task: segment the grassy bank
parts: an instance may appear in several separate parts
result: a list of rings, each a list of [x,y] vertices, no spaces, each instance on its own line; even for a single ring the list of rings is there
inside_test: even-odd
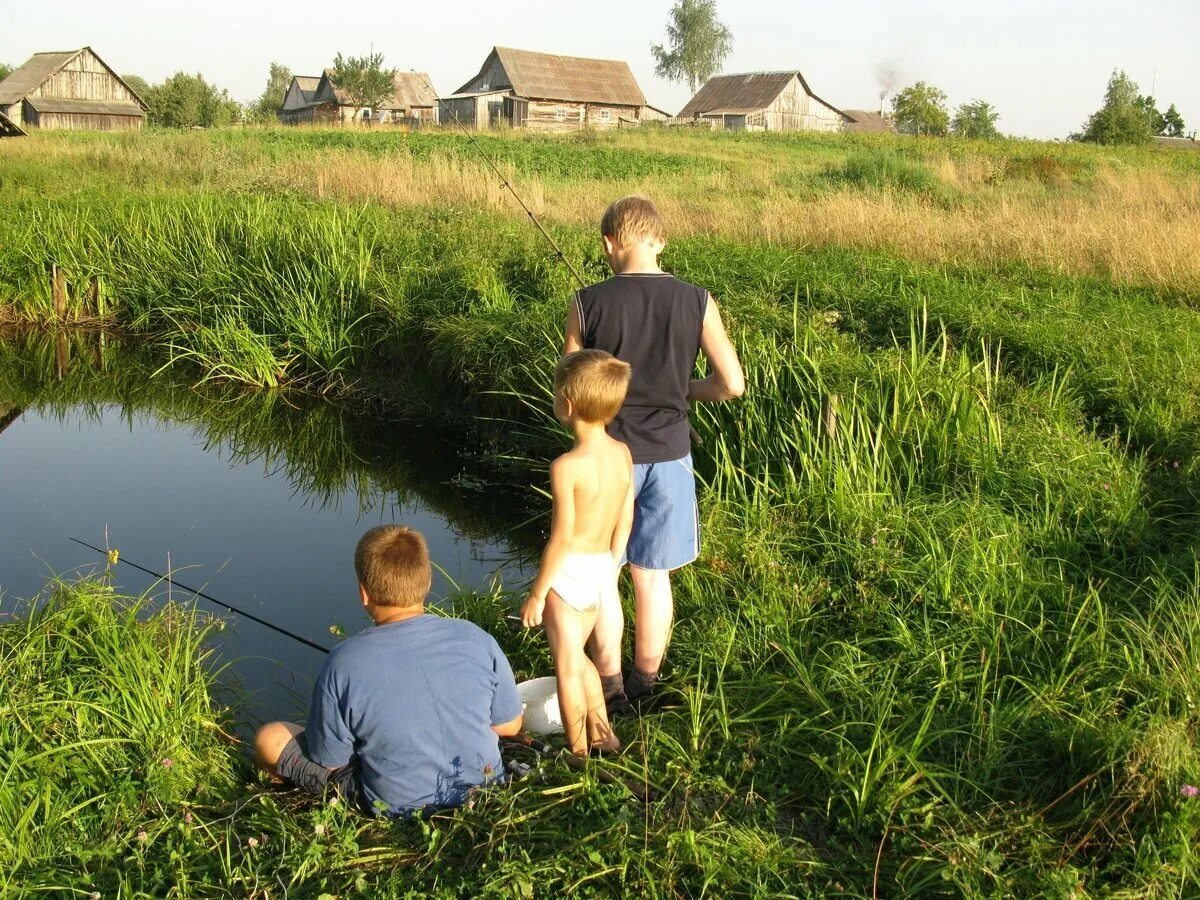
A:
[[[1128,266],[1103,242],[1050,261],[1007,249],[995,256],[738,230],[736,223],[672,240],[666,264],[718,293],[748,370],[745,401],[696,413],[707,549],[677,580],[680,618],[671,653],[670,708],[626,728],[628,770],[659,787],[663,800],[645,809],[618,789],[559,774],[425,828],[379,827],[252,791],[238,831],[186,854],[190,893],[279,891],[276,871],[305,893],[437,889],[449,894],[608,893],[747,895],[1174,896],[1199,892],[1200,802],[1180,792],[1200,778],[1195,699],[1200,695],[1196,478],[1200,419],[1195,257],[1167,264],[1154,247],[1175,241],[1169,225],[1128,251],[1163,264]],[[0,298],[12,316],[45,321],[53,310],[45,264],[60,264],[77,285],[96,278],[107,320],[143,337],[182,374],[272,388],[312,387],[397,402],[417,391],[453,413],[500,420],[503,445],[535,483],[562,436],[546,416],[545,400],[570,278],[519,220],[451,187],[474,162],[446,135],[428,135],[406,149],[365,137],[305,131],[62,140],[38,166],[17,151],[0,204]],[[744,139],[642,134],[588,142],[501,141],[528,187],[558,179],[578,211],[638,183],[690,211],[706,181],[736,171],[747,216],[763,212],[751,168],[795,157],[797,209],[821,211],[827,201],[897,204],[935,223],[964,208],[1025,207],[1031,217],[1076,202],[1098,217],[1111,169],[1179,193],[1154,228],[1195,216],[1189,164],[1146,152],[1114,157],[1079,148]],[[344,154],[453,177],[423,197],[396,194],[363,206],[328,180]],[[496,604],[483,599],[463,610],[495,631],[523,673],[546,670],[544,649],[503,627]],[[560,241],[590,278],[604,275],[591,232],[547,201]],[[988,160],[1031,176],[956,187],[934,155],[965,171]],[[541,162],[595,151],[624,154],[611,179]],[[1137,215],[1148,194],[1133,191],[1112,209]],[[837,429],[822,429],[822,406],[840,397]],[[671,154],[695,158],[696,175],[678,171]],[[94,316],[86,296],[74,295],[72,310]],[[173,163],[168,151],[187,145],[198,152]],[[1020,243],[1011,222],[997,245]],[[157,170],[149,186],[129,180]]]

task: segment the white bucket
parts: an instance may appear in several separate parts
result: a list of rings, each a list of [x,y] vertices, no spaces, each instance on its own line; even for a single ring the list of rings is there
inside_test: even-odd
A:
[[[556,677],[548,676],[522,682],[517,685],[518,693],[523,704],[524,720],[524,727],[527,731],[540,735],[560,734],[564,731],[558,702]]]

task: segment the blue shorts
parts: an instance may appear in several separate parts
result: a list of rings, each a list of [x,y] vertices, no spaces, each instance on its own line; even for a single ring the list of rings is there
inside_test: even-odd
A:
[[[673,570],[688,564],[698,557],[700,546],[699,519],[691,454],[680,459],[665,462],[634,465],[635,510],[631,533],[626,553],[628,563],[639,568],[653,570]]]

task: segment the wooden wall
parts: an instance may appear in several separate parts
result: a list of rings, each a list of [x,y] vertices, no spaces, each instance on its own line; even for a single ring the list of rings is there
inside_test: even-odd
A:
[[[121,131],[141,130],[145,117],[128,115],[39,112],[27,106],[26,111],[26,122],[30,125],[46,130],[76,130]]]
[[[498,58],[493,55],[485,64],[485,69],[470,82],[459,90],[461,94],[500,90],[510,88],[511,83]]]
[[[28,95],[34,98],[41,98],[133,101],[137,101],[118,78],[114,77],[90,50],[85,50]]]
[[[586,128],[605,130],[618,127],[623,117],[627,122],[639,120],[641,109],[635,106],[623,106],[555,101],[539,101],[529,100],[527,126],[530,130],[554,133],[562,133],[576,131]]]
[[[836,132],[841,130],[845,121],[844,117],[812,98],[806,91],[798,78],[793,78],[788,86],[765,111],[765,121],[761,127],[771,131],[817,131]],[[757,128],[758,117],[754,117],[747,123],[749,128]]]

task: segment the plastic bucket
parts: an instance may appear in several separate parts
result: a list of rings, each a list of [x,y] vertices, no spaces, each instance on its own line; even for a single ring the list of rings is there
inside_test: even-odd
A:
[[[549,735],[562,733],[563,729],[557,694],[556,677],[548,676],[522,682],[517,685],[518,693],[523,705],[524,717],[524,728],[529,732],[540,735]]]

